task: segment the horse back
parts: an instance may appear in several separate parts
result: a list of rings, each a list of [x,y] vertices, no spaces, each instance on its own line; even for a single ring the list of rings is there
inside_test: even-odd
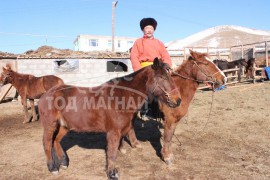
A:
[[[131,127],[131,121],[135,111],[128,113],[124,111],[123,112],[119,111],[113,107],[114,102],[108,102],[108,94],[110,93],[110,89],[103,89],[101,94],[93,93],[91,89],[86,87],[79,87],[68,85],[61,85],[52,88],[48,91],[40,98],[39,103],[39,108],[41,113],[46,113],[50,118],[49,122],[57,122],[68,129],[73,130],[79,132],[107,132],[114,128],[120,130],[123,134],[127,132]],[[110,103],[113,106],[109,106]]]
[[[53,87],[55,86],[62,85],[64,84],[63,80],[60,78],[56,76],[52,75],[49,75],[41,77],[43,80],[43,86],[46,91],[47,91]]]
[[[28,83],[26,83],[27,87],[27,92],[26,94],[27,98],[38,99],[47,91],[53,87],[59,85],[64,84],[63,80],[55,76],[51,75],[44,76],[38,77],[32,76],[34,75],[29,75],[28,78]]]

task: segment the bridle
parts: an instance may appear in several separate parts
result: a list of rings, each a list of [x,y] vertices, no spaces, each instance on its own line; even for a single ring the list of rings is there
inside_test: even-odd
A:
[[[171,93],[176,90],[178,90],[178,88],[177,87],[172,90],[169,92],[168,92],[161,87],[157,82],[155,79],[155,86],[153,90],[152,89],[152,94],[154,94],[155,90],[158,88],[160,88],[163,92],[165,95],[167,99],[166,100],[167,103],[170,103],[171,101]]]
[[[2,72],[1,75],[2,85],[5,85],[7,81],[7,78],[11,78],[10,74],[8,73],[6,74]]]
[[[212,85],[212,89],[215,89],[213,88],[214,84],[219,84],[219,83],[214,76],[218,73],[220,72],[218,71],[210,75],[207,74],[198,64],[195,60],[192,60],[195,66],[210,80],[199,80],[185,76],[182,75],[174,71],[171,73],[177,76],[182,77],[182,78],[194,81],[198,83],[210,83]],[[199,62],[205,65],[207,65],[209,64],[205,63]]]

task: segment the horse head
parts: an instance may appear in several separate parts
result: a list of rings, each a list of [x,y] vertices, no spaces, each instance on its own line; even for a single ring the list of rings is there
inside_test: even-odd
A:
[[[242,58],[240,60],[240,65],[244,66],[245,67],[249,66],[248,65],[248,61],[247,63],[246,59]]]
[[[153,96],[157,98],[160,103],[164,103],[168,105],[170,107],[174,108],[180,105],[181,101],[180,96],[178,89],[171,76],[172,69],[170,68],[168,64],[164,63],[163,63],[161,59],[155,58],[152,66],[151,67],[153,71],[154,69],[154,74],[151,79],[150,75],[149,78],[147,82],[146,83],[147,85],[148,95],[150,98],[150,100],[153,99]]]
[[[190,50],[190,56],[189,61],[191,61],[193,62],[192,71],[194,80],[195,79],[198,81],[204,82],[204,81],[209,83],[215,88],[225,84],[227,80],[226,76],[225,75],[210,59],[208,54],[206,53],[201,53]]]
[[[10,66],[11,65],[6,65],[6,69],[5,67],[2,68],[3,72],[1,73],[0,82],[2,86],[12,82],[12,77],[13,71]]]

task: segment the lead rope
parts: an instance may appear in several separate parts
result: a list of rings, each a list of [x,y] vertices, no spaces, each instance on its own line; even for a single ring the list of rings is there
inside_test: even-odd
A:
[[[214,92],[215,91],[212,91],[212,95],[211,102],[210,110],[209,111],[207,120],[204,126],[201,131],[203,133],[197,132],[197,136],[198,134],[201,138],[206,127],[209,122],[211,115],[210,117],[213,108]],[[176,143],[172,141],[172,143],[174,143],[180,147],[181,145],[182,147],[182,144],[178,137],[177,137],[175,133],[173,135],[176,139],[178,142],[178,144],[176,144]],[[163,134],[162,134],[161,138],[163,141],[164,142],[163,138]],[[187,118],[186,123],[187,125],[188,120]],[[187,114],[188,116],[188,112],[189,112],[188,110]]]
[[[214,95],[214,91],[212,91],[212,96],[210,109],[208,114],[208,118],[201,132],[203,132],[204,132],[205,129],[209,121],[211,116],[210,117],[213,107]],[[202,133],[198,135],[202,137],[202,134]]]

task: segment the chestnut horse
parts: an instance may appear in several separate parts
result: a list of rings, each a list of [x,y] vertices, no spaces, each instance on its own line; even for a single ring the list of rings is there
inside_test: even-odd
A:
[[[32,121],[36,121],[37,120],[37,116],[34,105],[34,99],[38,99],[42,96],[41,95],[54,86],[64,84],[63,80],[53,75],[50,75],[38,77],[28,74],[23,74],[13,71],[9,65],[6,65],[6,68],[3,67],[3,71],[0,78],[3,86],[4,85],[9,83],[11,84],[15,87],[21,97],[21,102],[23,106],[23,110],[25,115],[23,123],[25,123],[30,122],[32,117]],[[32,115],[33,116],[28,115],[27,103],[27,99],[29,99],[31,107]]]
[[[157,98],[160,104],[169,109],[173,108],[178,109],[181,101],[179,92],[170,75],[170,70],[167,64],[162,62],[156,58],[152,66],[148,66],[127,76],[113,79],[99,86],[91,88],[66,85],[59,86],[51,89],[42,96],[39,101],[39,105],[40,119],[42,123],[44,131],[43,136],[43,143],[45,152],[47,159],[47,165],[50,172],[57,174],[60,167],[68,167],[68,158],[66,154],[63,150],[60,143],[61,139],[66,135],[69,130],[73,130],[77,132],[105,132],[107,141],[107,175],[109,179],[118,179],[118,172],[115,166],[117,151],[121,144],[120,141],[122,137],[128,135],[135,138],[130,140],[131,146],[136,147],[138,142],[135,136],[132,124],[132,120],[136,117],[136,113],[148,99]]]
[[[181,64],[178,68],[173,71],[172,77],[177,86],[181,96],[181,103],[180,108],[171,109],[166,106],[162,104],[159,105],[160,111],[165,112],[163,124],[164,128],[164,132],[163,136],[164,142],[161,152],[162,158],[167,164],[171,164],[173,159],[173,154],[171,150],[171,143],[174,132],[178,122],[185,116],[188,110],[189,106],[200,83],[208,83],[212,85],[214,89],[220,86],[225,84],[227,80],[224,74],[209,58],[207,53],[201,53],[190,50],[190,57]],[[128,139],[137,139],[133,134],[135,133],[130,133],[131,137]]]

